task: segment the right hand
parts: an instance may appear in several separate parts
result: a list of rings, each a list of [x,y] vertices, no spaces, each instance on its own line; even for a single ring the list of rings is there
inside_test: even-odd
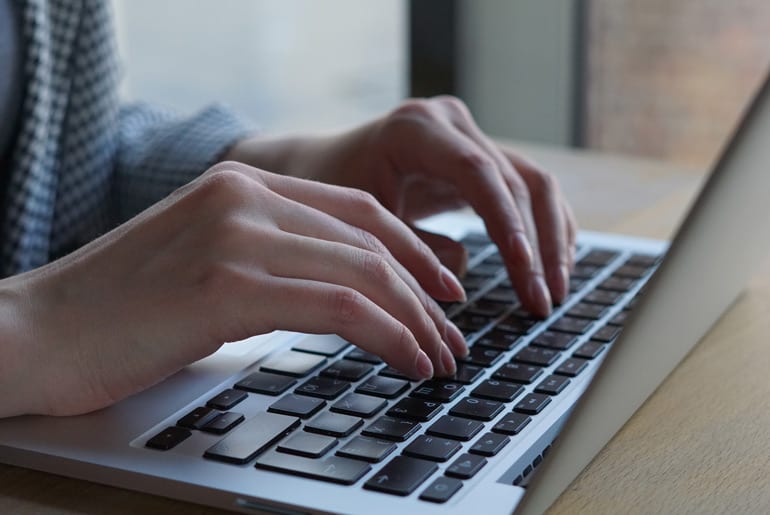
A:
[[[0,282],[0,352],[6,359],[0,370],[0,416],[33,413],[64,415],[82,413],[104,407],[154,384],[192,362],[213,353],[224,343],[279,329],[312,333],[335,333],[418,379],[455,372],[454,356],[468,353],[462,335],[431,298],[448,301],[462,299],[462,287],[412,231],[365,192],[265,172],[239,163],[221,163],[132,220],[68,256],[39,269]]]

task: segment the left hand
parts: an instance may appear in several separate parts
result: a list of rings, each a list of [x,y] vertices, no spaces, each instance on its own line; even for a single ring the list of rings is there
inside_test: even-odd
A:
[[[409,100],[388,114],[351,131],[330,137],[269,140],[258,137],[245,140],[236,145],[226,157],[270,170],[369,191],[388,209],[409,224],[427,216],[469,205],[482,217],[488,232],[503,256],[512,282],[525,308],[537,315],[548,316],[553,302],[560,303],[569,292],[569,273],[574,259],[576,231],[575,219],[554,178],[535,164],[511,150],[497,144],[480,130],[466,106],[455,97],[443,96],[430,99]],[[445,237],[414,229],[447,265],[456,272],[463,268],[464,251],[459,243]]]

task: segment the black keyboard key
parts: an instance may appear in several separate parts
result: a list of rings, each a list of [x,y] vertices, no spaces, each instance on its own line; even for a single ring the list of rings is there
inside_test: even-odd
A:
[[[463,363],[459,363],[455,374],[447,379],[448,380],[466,385],[474,383],[484,372],[484,368],[480,366]]]
[[[243,464],[249,461],[278,441],[291,431],[300,425],[300,421],[293,417],[271,413],[259,413],[236,428],[230,434],[208,449],[204,454],[206,458],[238,464]]]
[[[603,290],[607,290],[619,292],[626,292],[630,290],[636,282],[636,279],[625,277],[619,277],[613,275],[600,283],[597,288]]]
[[[198,407],[177,421],[177,425],[186,428],[199,430],[209,422],[218,416],[221,412],[209,407]]]
[[[570,276],[576,278],[585,280],[590,279],[597,275],[602,268],[601,266],[598,266],[586,264],[577,264],[574,269]]]
[[[385,407],[387,403],[385,400],[375,397],[354,393],[350,393],[335,403],[330,409],[331,411],[363,418],[369,418],[377,413]]]
[[[569,293],[575,293],[581,290],[587,281],[583,279],[576,277],[570,277],[569,282]]]
[[[462,487],[462,483],[459,479],[444,476],[440,476],[429,486],[421,493],[419,498],[422,500],[441,504],[446,502]]]
[[[592,320],[563,316],[550,325],[550,329],[556,331],[575,334],[582,334],[587,331],[589,327],[593,324]]]
[[[607,343],[612,342],[621,332],[622,328],[617,326],[608,325],[603,327],[594,333],[591,337],[594,341],[595,340]]]
[[[586,360],[578,358],[569,358],[562,363],[554,372],[555,374],[564,375],[570,377],[575,377],[581,373],[587,366],[588,362]]]
[[[489,324],[493,320],[489,317],[480,315],[473,315],[464,311],[453,318],[452,321],[462,332],[477,332]]]
[[[629,316],[630,312],[626,310],[620,312],[615,315],[609,320],[608,324],[617,326],[621,326],[625,325]]]
[[[505,402],[509,402],[520,395],[525,390],[522,386],[513,383],[491,379],[483,382],[472,391],[471,396]]]
[[[441,411],[442,406],[439,402],[425,400],[411,397],[407,397],[402,399],[395,404],[387,411],[387,415],[398,418],[404,418],[409,420],[426,421],[430,420]]]
[[[468,451],[471,453],[489,457],[496,455],[510,442],[510,438],[507,435],[490,432],[482,436]]]
[[[593,359],[600,355],[604,350],[606,348],[606,344],[600,342],[592,341],[588,341],[582,345],[574,352],[573,356],[580,358],[589,359]]]
[[[498,303],[505,306],[517,304],[518,298],[514,290],[508,287],[498,287],[486,293],[480,298],[486,302]]]
[[[365,483],[364,488],[401,496],[409,495],[431,476],[439,468],[434,462],[403,456],[397,456],[384,466],[381,470]]]
[[[297,382],[295,379],[282,375],[273,374],[262,372],[254,372],[235,384],[234,387],[241,390],[275,396],[279,395],[287,390]]]
[[[469,479],[479,472],[487,462],[485,458],[479,455],[469,454],[461,454],[446,470],[445,473],[448,476],[455,477],[461,479]]]
[[[245,420],[244,414],[233,412],[227,412],[221,414],[206,424],[202,429],[203,431],[218,434],[224,434]]]
[[[430,380],[422,383],[411,392],[411,397],[421,398],[444,403],[454,400],[465,389],[462,384],[453,382],[436,380]]]
[[[449,413],[451,415],[479,420],[486,421],[492,420],[496,416],[504,409],[504,404],[498,401],[474,398],[475,397],[468,397],[463,399],[453,406]]]
[[[485,301],[481,299],[470,304],[465,308],[464,312],[474,315],[485,316],[489,318],[495,318],[503,314],[507,308],[499,303]]]
[[[620,254],[618,252],[614,251],[600,249],[596,249],[591,251],[585,256],[578,261],[579,265],[590,265],[603,267],[608,264]]]
[[[409,381],[410,377],[405,374],[401,371],[393,367],[389,366],[382,369],[379,373],[379,375],[386,377],[394,378]]]
[[[228,410],[236,405],[248,397],[247,393],[243,391],[232,389],[227,389],[208,401],[207,406],[220,410]]]
[[[277,451],[312,458],[319,458],[323,456],[338,443],[338,439],[328,436],[299,431],[289,437],[278,445]]]
[[[347,436],[363,424],[363,420],[357,417],[329,412],[324,412],[305,424],[304,430],[307,431],[335,437],[342,437]]]
[[[173,448],[183,441],[191,436],[191,431],[182,427],[170,426],[151,438],[145,443],[146,447],[161,450],[169,450]]]
[[[403,419],[399,419],[387,416],[382,416],[374,421],[362,431],[362,435],[378,438],[383,438],[395,441],[404,441],[410,437],[421,427],[419,423]]]
[[[486,347],[504,351],[512,348],[521,341],[522,336],[518,334],[507,333],[500,331],[494,330],[483,335],[474,343],[474,347]]]
[[[268,409],[268,411],[275,413],[303,418],[308,418],[325,406],[326,402],[321,399],[295,395],[293,394],[288,394],[271,405]]]
[[[358,348],[355,348],[345,355],[346,359],[368,363],[373,364],[380,364],[384,361],[378,356]]]
[[[359,380],[371,372],[374,367],[371,364],[343,359],[334,363],[325,369],[319,374],[322,376],[353,382]]]
[[[551,398],[547,395],[541,394],[528,394],[515,406],[514,411],[529,415],[534,415],[538,414],[551,402]]]
[[[273,451],[266,453],[257,460],[256,467],[263,469],[292,474],[303,477],[347,485],[353,484],[371,470],[371,466],[364,462],[335,456],[331,456],[324,459],[311,459]]]
[[[600,319],[607,311],[607,307],[600,304],[594,304],[582,302],[572,306],[567,312],[568,316],[596,320]]]
[[[458,441],[433,436],[421,435],[414,440],[404,449],[403,454],[411,457],[424,459],[432,461],[445,462],[452,456],[461,449],[462,445]]]
[[[577,337],[571,334],[550,331],[546,331],[535,337],[531,344],[536,346],[548,348],[561,351],[569,348],[577,342]]]
[[[325,377],[316,376],[310,379],[294,390],[296,394],[322,398],[329,400],[335,399],[345,391],[351,387],[350,383],[346,381]]]
[[[446,415],[444,415],[428,428],[426,432],[431,435],[447,438],[455,440],[468,441],[480,431],[484,427],[482,423],[477,421]]]
[[[298,351],[326,356],[335,356],[351,345],[349,343],[335,336],[327,335],[308,336],[293,346],[292,349]]]
[[[535,392],[550,395],[557,395],[563,391],[570,383],[570,379],[565,376],[551,375],[547,377],[536,387]]]
[[[539,323],[537,320],[522,318],[514,314],[513,314],[498,323],[495,327],[498,330],[520,335],[525,335],[530,333]]]
[[[362,436],[358,436],[350,440],[350,441],[337,451],[336,455],[366,461],[372,463],[380,462],[397,448],[396,444],[388,441]]]
[[[639,254],[634,254],[629,257],[626,263],[630,265],[644,267],[648,268],[653,266],[659,262],[661,258],[660,256],[649,255]]]
[[[496,379],[524,384],[530,384],[542,374],[542,368],[531,365],[512,363],[506,363],[496,370],[493,376]]]
[[[474,346],[470,347],[469,352],[467,356],[458,360],[458,361],[484,367],[488,367],[496,363],[502,359],[503,355],[502,351],[490,348],[482,347],[478,347]]]
[[[648,267],[634,265],[630,264],[625,264],[614,271],[614,275],[621,277],[625,277],[637,280],[640,279],[646,275],[648,271]]]
[[[513,361],[519,363],[524,363],[546,367],[554,363],[560,356],[560,352],[546,348],[532,346],[528,346],[521,350],[514,356]]]
[[[356,392],[369,395],[391,399],[397,397],[402,393],[407,390],[410,384],[408,381],[379,376],[373,376],[356,388]]]
[[[294,377],[304,377],[322,365],[327,361],[325,357],[296,351],[287,351],[275,356],[271,357],[261,365],[260,370],[264,372],[274,373],[288,375]]]
[[[524,429],[525,426],[531,422],[531,417],[525,415],[520,413],[512,413],[504,416],[492,429],[493,432],[506,435],[515,435]]]
[[[602,290],[596,289],[581,299],[586,302],[610,306],[616,304],[619,299],[623,294],[623,292],[612,291],[608,290]]]

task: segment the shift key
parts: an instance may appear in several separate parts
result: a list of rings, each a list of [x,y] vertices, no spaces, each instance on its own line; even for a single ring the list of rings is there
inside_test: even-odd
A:
[[[243,464],[248,462],[301,424],[298,418],[272,413],[261,413],[248,420],[222,440],[208,449],[204,454],[205,458],[239,464]]]

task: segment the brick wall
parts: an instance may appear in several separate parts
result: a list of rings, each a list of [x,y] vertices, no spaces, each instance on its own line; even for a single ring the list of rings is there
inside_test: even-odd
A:
[[[770,64],[770,3],[766,0],[589,0],[587,83],[587,144],[593,148],[670,160],[701,167],[711,163]]]

